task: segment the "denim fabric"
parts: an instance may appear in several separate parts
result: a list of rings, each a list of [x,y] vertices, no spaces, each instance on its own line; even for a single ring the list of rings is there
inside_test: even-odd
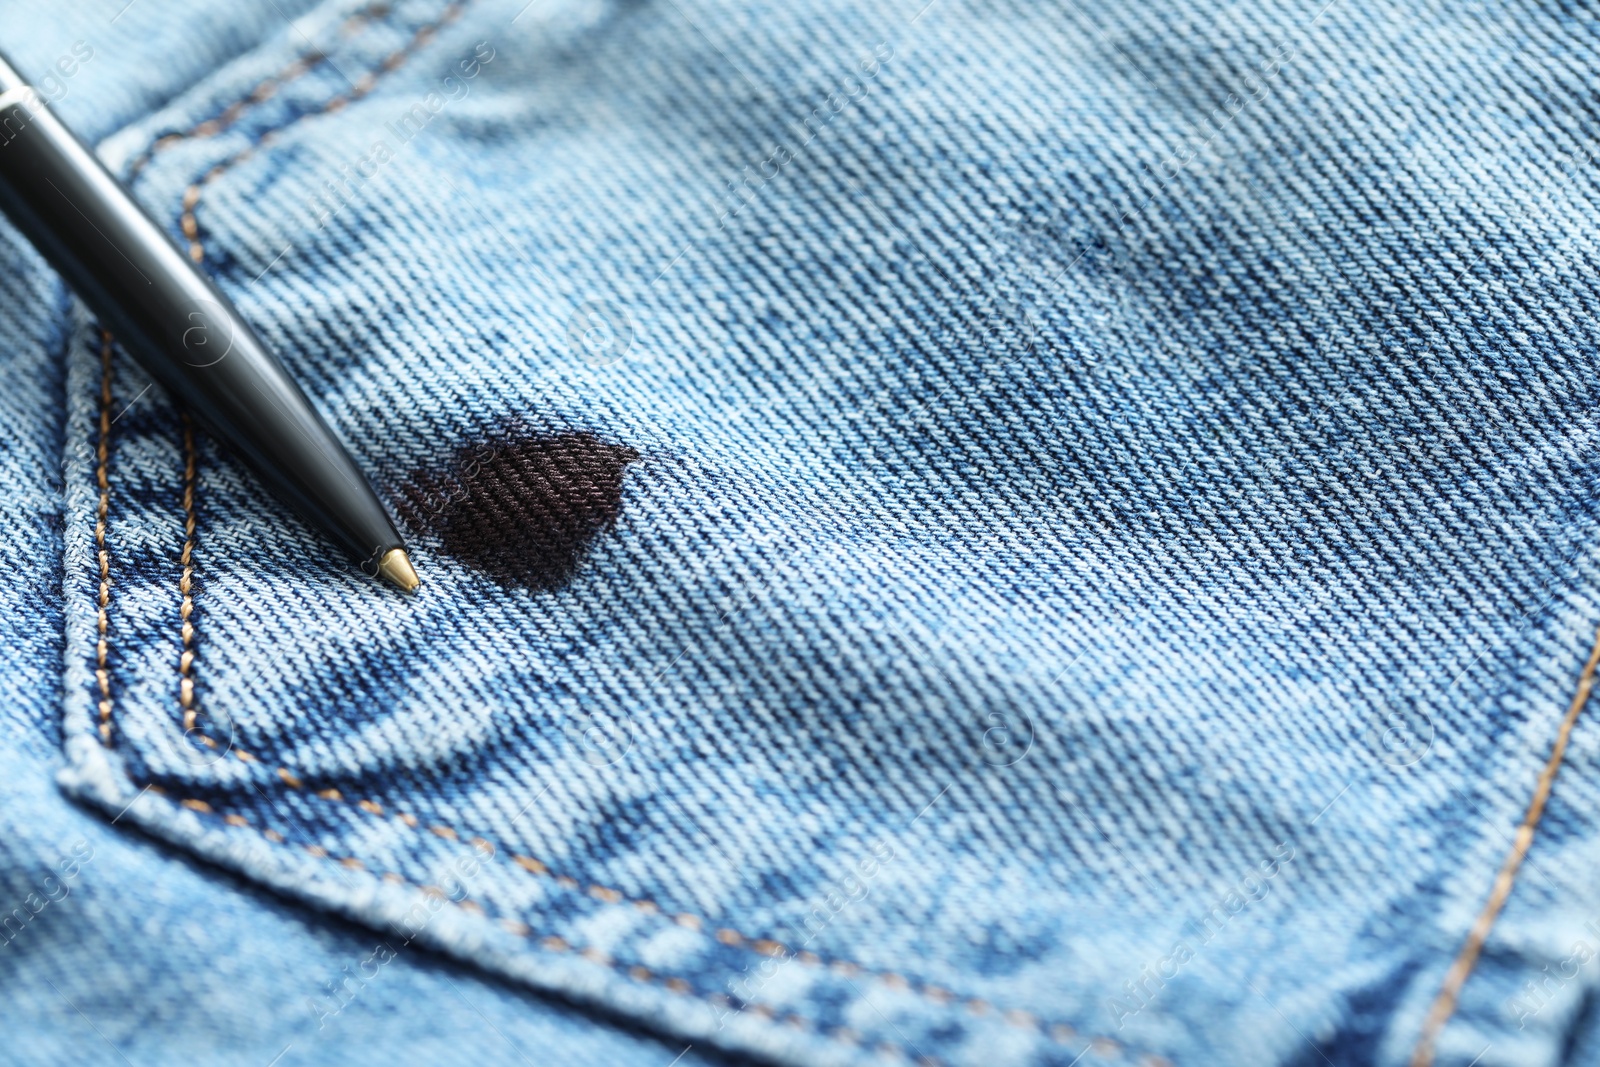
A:
[[[64,646],[64,788],[113,818],[235,876],[411,953],[436,950],[512,988],[546,993],[681,1044],[782,1063],[1189,1064],[1557,1063],[1590,1047],[1600,913],[1595,883],[1600,736],[1584,714],[1563,732],[1600,616],[1595,532],[1597,353],[1592,12],[1555,5],[1208,4],[712,4],[404,0],[310,9],[326,62],[292,29],[266,38],[102,143],[102,153],[278,349],[405,519],[424,589],[409,600],[377,587],[263,493],[73,308],[54,322],[66,350],[61,607],[18,610],[24,663]],[[270,988],[305,1011],[307,1063],[340,1055],[317,1041],[378,985],[284,975]],[[1526,864],[1495,889],[1506,853],[1532,840]],[[1426,1020],[1471,963],[1441,1027]],[[1478,954],[1468,933],[1498,895]]]

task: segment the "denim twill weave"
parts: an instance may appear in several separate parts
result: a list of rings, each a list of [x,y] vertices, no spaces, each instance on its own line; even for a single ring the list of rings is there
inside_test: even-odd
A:
[[[423,591],[409,601],[374,588],[200,435],[74,312],[66,381],[65,786],[133,826],[313,907],[698,1046],[788,1063],[1199,1063],[1406,1063],[1522,820],[1600,621],[1596,560],[1595,32],[1590,12],[1554,4],[1462,5],[822,3],[729,9],[697,4],[403,0],[324,45],[328,61],[259,94],[306,46],[291,32],[268,40],[104,142],[103,153],[277,348],[391,499],[407,501]],[[1531,1001],[1527,984],[1563,967],[1595,918],[1597,732],[1580,716],[1535,844],[1436,1043],[1438,1063],[1558,1063],[1579,1033],[1598,962]],[[463,465],[518,455],[523,486],[560,439],[630,457],[563,585],[522,584],[451,549],[450,518],[480,483]],[[342,1002],[305,987],[308,1031],[339,1026]]]

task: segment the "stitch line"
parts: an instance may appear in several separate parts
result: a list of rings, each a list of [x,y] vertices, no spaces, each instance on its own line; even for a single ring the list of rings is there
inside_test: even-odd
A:
[[[1530,848],[1566,753],[1571,733],[1591,693],[1597,668],[1600,664],[1600,629],[1579,679],[1576,691],[1560,726],[1550,755],[1540,774],[1524,817],[1516,833],[1512,846],[1494,880],[1490,894],[1446,976],[1425,1020],[1411,1062],[1411,1067],[1431,1067],[1435,1057],[1437,1037],[1457,1008],[1462,988],[1476,965],[1487,938],[1513,890],[1518,871]]]
[[[202,263],[205,255],[196,212],[205,187],[260,150],[272,144],[283,131],[305,119],[336,112],[368,95],[382,76],[402,66],[414,53],[432,40],[439,30],[455,21],[472,0],[454,0],[434,22],[420,27],[405,45],[391,53],[380,62],[378,70],[364,73],[348,92],[331,98],[320,109],[301,115],[282,127],[264,132],[255,142],[216,164],[185,189],[179,226],[188,242],[188,252],[193,263]]]
[[[493,916],[480,904],[469,899],[454,900],[440,887],[412,882],[397,873],[376,871],[357,858],[336,856],[316,844],[302,844],[300,849],[315,858],[378,876],[387,884],[406,887],[443,901],[478,917],[491,919],[503,930],[553,953],[571,953],[644,984],[658,985],[675,994],[693,997],[718,1007],[731,1008],[733,1001],[724,994],[704,992],[684,977],[659,974],[641,965],[633,965],[624,970],[609,955],[593,947],[581,948],[558,936],[548,934],[534,942],[536,930],[511,916]],[[814,1032],[824,1038],[854,1045],[859,1043],[859,1033],[847,1027],[821,1029],[803,1016],[787,1012],[782,1020],[789,1025]],[[288,844],[279,832],[258,828],[242,815],[230,814],[222,818],[227,825],[251,830],[277,844]],[[190,798],[172,801],[177,805],[201,815],[217,816],[216,810],[205,801]],[[750,1003],[748,1009],[767,1018],[777,1018],[776,1013],[769,1006]],[[150,784],[147,790],[172,800],[163,787]],[[936,1067],[944,1061],[925,1056],[919,1062]],[[1149,1067],[1159,1067],[1160,1060],[1146,1061]],[[487,851],[495,855],[492,845]]]
[[[236,101],[219,113],[198,123],[186,130],[163,135],[128,165],[129,179],[134,178],[160,153],[188,140],[210,138],[230,129],[247,110],[272,98],[282,87],[315,69],[328,59],[327,54],[314,45],[304,52],[282,70],[259,83],[244,97]],[[379,0],[355,12],[340,25],[338,32],[341,39],[348,39],[391,12],[385,0]]]
[[[412,814],[398,811],[391,816],[412,831],[426,831],[444,840],[468,843],[508,857],[518,867],[534,876],[548,878],[564,889],[584,893],[606,904],[630,904],[644,913],[662,915],[680,926],[699,932],[715,927],[709,935],[719,942],[769,958],[791,953],[795,960],[807,966],[827,969],[846,977],[872,977],[893,988],[908,990],[939,1005],[956,1004],[979,1016],[986,1014],[993,1006],[979,997],[963,998],[942,987],[893,972],[872,969],[843,958],[792,947],[776,939],[750,936],[728,926],[717,926],[701,916],[686,912],[672,913],[650,898],[633,898],[619,890],[592,882],[586,885],[570,875],[555,872],[542,860],[504,848],[483,836],[439,823],[425,823]],[[314,789],[286,767],[278,766],[272,772],[288,787],[326,801],[353,806],[369,816],[387,818],[392,814],[381,804],[369,798],[352,799],[336,788]],[[996,1009],[1009,1025],[1044,1034],[1058,1043],[1079,1040],[1079,1031],[1068,1023],[1044,1021],[1021,1009]],[[221,814],[209,801],[186,797],[178,802],[189,809],[212,814]],[[225,751],[248,763],[263,763],[258,757],[231,745]],[[1114,1038],[1097,1036],[1089,1038],[1104,1049],[1115,1050],[1125,1047]],[[249,825],[245,817],[227,813],[223,818],[231,825]],[[220,748],[218,742],[201,732],[195,735],[209,747]],[[274,830],[266,835],[280,844],[287,840]],[[151,791],[166,792],[160,785],[150,785]]]
[[[1099,1055],[1132,1050],[1111,1037],[1085,1037],[1065,1023],[1044,1023],[1025,1011],[1000,1011],[997,1018],[1009,1024],[1023,1027],[1060,1044],[1087,1040]],[[250,829],[274,843],[296,848],[277,830],[258,828],[243,815],[223,814],[207,801],[191,798],[173,799],[164,787],[151,783],[147,789],[197,814],[219,818],[229,826]],[[297,847],[314,857],[378,876],[389,884],[407,886],[435,896],[447,896],[438,886],[419,886],[394,873],[376,871],[356,857],[337,857],[317,844],[301,844]],[[698,991],[685,979],[661,976],[638,964],[629,966],[625,973],[642,982],[660,984],[676,993],[694,996],[720,1006],[732,1005],[726,994]],[[556,952],[573,952],[613,970],[621,970],[618,962],[594,947],[581,948],[553,934],[537,941],[540,947]],[[492,917],[481,905],[471,901],[448,901],[483,918],[492,918],[502,929],[530,941],[535,931],[525,923],[511,916]],[[779,1018],[769,1006],[750,1003],[747,1010],[806,1030],[815,1026],[809,1019],[790,1012]],[[829,968],[844,977],[867,975],[891,978],[844,961],[835,961]],[[852,1044],[859,1042],[860,1034],[848,1027],[816,1032]],[[971,1013],[982,1017],[997,1009],[984,1000],[973,998],[961,1003]],[[1142,1054],[1139,1061],[1145,1067],[1172,1067],[1171,1061],[1160,1055]],[[482,852],[498,856],[501,851],[480,837],[470,840]],[[931,999],[943,1004],[954,995],[930,986],[929,993],[944,993]],[[906,989],[909,984],[902,979],[887,984]],[[926,1058],[918,1062],[938,1064],[938,1059]],[[698,921],[683,924],[698,929]]]
[[[197,469],[192,421],[186,412],[181,414],[185,460],[183,488],[183,504],[185,512],[185,538],[180,556],[181,573],[179,583],[181,598],[180,609],[182,646],[179,663],[180,685],[179,701],[185,734],[195,730],[194,687],[192,672],[194,658],[193,643],[195,628],[191,617],[194,609],[192,590],[193,567],[192,562],[196,526],[195,503],[195,484]]]
[[[99,402],[99,438],[96,451],[96,477],[98,497],[95,539],[99,572],[97,603],[96,680],[100,693],[98,704],[98,730],[103,745],[111,745],[112,715],[113,706],[108,661],[108,612],[111,586],[109,550],[107,544],[108,515],[110,498],[109,455],[113,371],[112,364],[112,338],[109,332],[101,330],[101,386]]]

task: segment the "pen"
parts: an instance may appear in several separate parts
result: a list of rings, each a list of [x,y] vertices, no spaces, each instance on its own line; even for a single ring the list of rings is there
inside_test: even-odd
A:
[[[43,98],[0,55],[0,208],[143,368],[192,411],[195,417],[249,466],[280,497],[362,563],[363,568],[410,592],[420,584],[395,525],[355,462],[275,355],[261,342],[221,290],[197,269],[93,154],[52,114]]]

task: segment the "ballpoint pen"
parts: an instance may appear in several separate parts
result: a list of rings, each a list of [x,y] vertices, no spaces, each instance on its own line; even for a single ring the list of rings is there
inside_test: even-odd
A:
[[[263,344],[221,290],[196,267],[89,150],[60,122],[40,95],[0,55],[0,208],[145,370],[191,410],[200,423],[235,453],[280,497],[362,563],[363,568],[410,592],[420,584],[395,525],[355,462],[275,355]]]

